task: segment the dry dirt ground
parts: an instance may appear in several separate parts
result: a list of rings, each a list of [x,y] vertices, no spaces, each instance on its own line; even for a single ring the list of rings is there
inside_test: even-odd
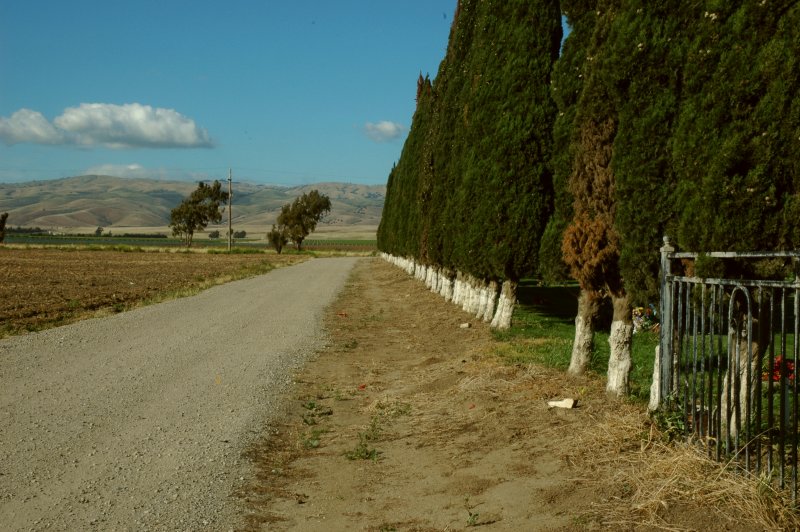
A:
[[[155,251],[137,252],[23,248],[0,246],[0,336],[66,323],[100,311],[116,312],[165,293],[183,290],[196,290],[223,279],[230,279],[255,271],[266,272],[270,267],[296,263],[308,257],[300,255],[251,254],[216,254]]]
[[[639,405],[611,404],[605,399],[601,378],[568,378],[561,372],[533,366],[508,366],[496,355],[498,344],[486,326],[425,289],[423,285],[380,259],[361,259],[338,302],[328,311],[329,346],[296,377],[296,387],[286,399],[286,414],[248,453],[259,471],[250,486],[235,495],[245,500],[251,530],[335,530],[402,531],[459,530],[477,527],[487,530],[759,530],[763,527],[746,519],[728,503],[705,508],[688,489],[686,496],[641,496],[661,488],[636,481],[651,452],[658,453],[657,432]],[[577,409],[548,408],[547,401],[566,397],[579,399]]]

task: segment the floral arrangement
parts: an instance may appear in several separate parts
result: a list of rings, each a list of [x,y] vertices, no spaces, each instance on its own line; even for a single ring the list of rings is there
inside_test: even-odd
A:
[[[657,329],[658,325],[657,312],[655,306],[649,303],[648,307],[637,307],[632,310],[633,332],[634,334],[640,331],[652,331]]]

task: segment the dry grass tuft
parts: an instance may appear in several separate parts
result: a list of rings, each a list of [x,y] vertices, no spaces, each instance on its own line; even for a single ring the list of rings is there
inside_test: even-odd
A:
[[[564,459],[586,472],[613,464],[617,467],[615,483],[620,488],[601,502],[593,505],[584,515],[604,526],[646,528],[664,530],[723,529],[728,530],[800,530],[800,516],[791,507],[790,493],[779,493],[768,481],[743,474],[710,459],[700,448],[688,443],[664,443],[664,436],[640,408],[630,405],[618,405],[618,409],[600,414],[595,424],[588,424]],[[735,515],[723,513],[719,508],[736,509]],[[590,474],[581,480],[591,484],[592,479]],[[696,522],[699,515],[704,517],[705,523]]]

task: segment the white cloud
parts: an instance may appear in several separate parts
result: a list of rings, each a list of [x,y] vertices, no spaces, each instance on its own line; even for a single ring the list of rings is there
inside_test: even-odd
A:
[[[24,109],[18,111],[8,119],[0,117],[0,139],[9,144],[24,142],[89,146],[102,146],[113,149],[128,148],[212,148],[213,143],[207,131],[199,126],[191,119],[171,109],[157,108],[136,103],[120,105],[96,103],[84,103],[79,106],[68,108],[50,124],[40,113]]]
[[[377,142],[384,142],[394,140],[402,136],[406,130],[405,126],[391,121],[381,121],[377,123],[367,122],[364,127],[364,131],[369,138]]]
[[[80,175],[104,175],[125,178],[134,178],[164,180],[191,181],[189,182],[203,181],[215,178],[219,179],[219,176],[213,177],[209,174],[205,172],[191,172],[179,169],[171,168],[149,168],[137,163],[127,164],[121,164],[107,163],[92,166],[82,171]]]
[[[41,113],[24,108],[15,112],[10,118],[0,117],[0,138],[8,145],[27,142],[42,144],[59,144],[64,142],[63,132],[59,132]]]
[[[105,175],[118,177],[135,178],[149,178],[154,177],[154,172],[145,168],[139,164],[100,164],[87,169],[81,174],[88,175]]]

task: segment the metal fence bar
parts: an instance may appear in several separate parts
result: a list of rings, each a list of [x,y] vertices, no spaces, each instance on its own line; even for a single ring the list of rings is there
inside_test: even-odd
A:
[[[761,471],[762,461],[761,445],[762,437],[762,383],[761,368],[764,364],[760,364],[755,376],[755,421],[753,431],[755,435],[753,439],[755,458],[756,462],[754,467],[756,472]],[[765,301],[763,289],[759,287],[757,303],[757,307],[761,313]],[[763,323],[763,320],[759,319],[758,326],[758,339],[764,338],[765,329],[769,325]],[[760,346],[759,354],[763,359],[763,346]],[[766,299],[772,299],[771,296]]]
[[[734,287],[763,287],[786,288],[796,287],[800,288],[800,284],[796,281],[791,282],[771,280],[740,280],[717,278],[704,278],[689,276],[684,276],[670,275],[667,282],[679,282],[695,284],[720,285]]]
[[[753,412],[752,414],[754,376],[753,367],[754,356],[753,349],[753,322],[752,307],[748,307],[748,320],[747,364],[745,370],[745,421],[744,425],[745,429],[745,470],[750,472],[751,456],[751,444],[753,440]],[[760,287],[758,293],[760,299],[761,291]]]
[[[785,362],[786,344],[786,306],[785,289],[781,294],[781,339],[780,372],[779,398],[780,402],[779,409],[780,414],[779,425],[779,455],[780,489],[785,488],[785,467],[786,457],[785,453],[786,417],[787,412],[786,397],[786,366]]]
[[[716,339],[717,343],[716,388],[715,395],[717,403],[716,408],[717,412],[716,419],[716,455],[715,457],[717,461],[721,460],[722,454],[722,419],[723,415],[722,406],[723,375],[724,371],[723,364],[723,346],[722,341],[723,337],[722,333],[724,330],[725,325],[723,321],[725,301],[724,294],[721,286],[717,286],[720,296],[718,301],[719,306],[716,314],[720,321]]]
[[[797,360],[800,349],[800,288],[794,290],[794,331],[792,361],[794,364],[794,380],[792,383],[792,404],[793,408],[792,417],[794,424],[792,427],[792,447],[793,451],[792,456],[792,504],[797,505],[797,425],[797,372],[798,368],[797,364]]]
[[[683,386],[683,412],[689,414],[688,403],[689,385],[688,387],[689,364],[691,357],[691,337],[689,333],[691,324],[691,307],[690,303],[691,289],[692,285],[681,283],[684,293],[679,302],[679,314],[683,309],[683,314],[685,318],[680,336],[681,354],[678,369],[680,377],[678,380]],[[688,435],[688,424],[689,418],[685,426],[685,430]]]
[[[691,342],[692,346],[691,353],[691,362],[692,366],[691,377],[691,399],[692,409],[691,411],[693,432],[698,433],[698,413],[697,400],[698,366],[698,321],[699,317],[697,311],[691,313],[692,321],[692,335]]]
[[[708,453],[710,457],[713,451],[711,446],[712,440],[714,443],[714,447],[717,447],[716,442],[718,441],[715,422],[714,387],[714,379],[715,369],[719,364],[718,360],[715,361],[715,351],[714,346],[716,326],[715,314],[716,296],[717,289],[713,285],[711,288],[711,300],[709,306],[709,367],[707,399],[708,410],[709,410],[707,429],[708,441]]]
[[[765,251],[763,252],[706,252],[702,253],[698,252],[677,252],[671,253],[671,258],[678,259],[688,258],[689,259],[696,259],[701,256],[716,258],[744,259],[749,258],[798,258],[798,251]]]
[[[702,284],[701,297],[700,328],[701,345],[700,346],[700,366],[699,368],[700,384],[698,393],[700,405],[699,404],[700,420],[698,425],[699,431],[698,435],[701,441],[704,441],[707,433],[705,429],[706,420],[709,416],[706,414],[705,401],[705,386],[706,364],[706,297],[707,287]]]
[[[660,373],[659,377],[660,381],[659,385],[660,397],[663,402],[672,390],[672,340],[673,336],[672,309],[672,303],[674,299],[674,283],[668,283],[667,279],[671,274],[671,260],[670,255],[675,252],[675,248],[670,245],[669,238],[665,236],[663,240],[664,244],[660,249],[661,259],[661,277],[659,285],[661,296],[659,305],[661,320],[661,331],[659,341]]]
[[[769,364],[768,362],[767,377],[768,417],[767,429],[768,437],[767,470],[771,476],[774,469],[773,455],[773,451],[775,443],[775,435],[772,429],[775,425],[774,414],[774,387],[773,370],[775,363],[775,344],[776,342],[774,329],[775,317],[775,296],[770,300],[770,322],[772,329],[770,333]]]

